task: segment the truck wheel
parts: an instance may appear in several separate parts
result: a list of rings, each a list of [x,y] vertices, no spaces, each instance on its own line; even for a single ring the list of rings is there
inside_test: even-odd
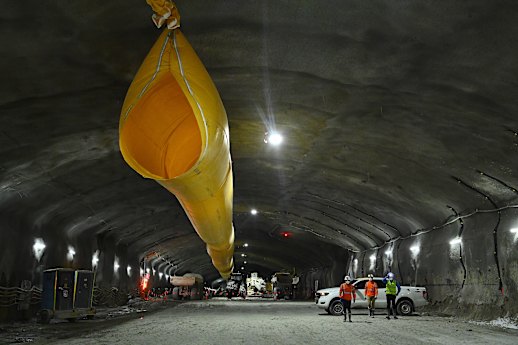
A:
[[[179,289],[178,287],[174,287],[172,293],[172,299],[174,300],[178,300],[179,298]]]
[[[396,307],[398,314],[405,316],[411,315],[413,311],[413,305],[411,301],[406,299],[399,301],[399,302]]]
[[[340,300],[338,299],[333,301],[332,301],[329,308],[329,311],[331,315],[338,316],[343,314],[343,306]]]

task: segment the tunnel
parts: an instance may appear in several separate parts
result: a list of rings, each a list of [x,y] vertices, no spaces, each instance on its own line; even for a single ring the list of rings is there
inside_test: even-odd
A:
[[[180,28],[213,81],[227,116],[233,197],[230,201],[232,229],[225,264],[245,278],[255,274],[268,280],[279,271],[299,277],[290,301],[228,299],[224,296],[179,303],[171,300],[171,278],[191,273],[202,276],[205,291],[223,290],[228,283],[181,197],[131,168],[121,153],[119,120],[127,92],[148,52],[165,29],[153,24],[153,11],[145,0],[77,1],[6,1],[1,14],[0,166],[0,342],[73,343],[78,336],[86,344],[109,340],[109,329],[131,335],[127,344],[153,339],[154,316],[168,321],[157,343],[172,344],[254,343],[260,339],[284,344],[366,339],[361,327],[379,343],[409,330],[403,327],[420,328],[415,339],[402,337],[400,343],[474,343],[515,344],[518,327],[518,74],[518,3],[511,1],[399,1],[377,0],[279,1],[175,0],[181,19]],[[341,286],[346,275],[355,280],[369,276],[384,277],[392,271],[401,287],[425,287],[426,306],[412,308],[413,315],[388,324],[382,308],[374,320],[367,319],[367,311],[353,309],[353,325],[347,330],[340,317],[331,317],[314,303],[317,290]],[[71,323],[56,318],[46,325],[39,324],[47,271],[93,272],[92,296],[98,316]],[[200,145],[199,132],[192,131],[193,145]],[[132,132],[136,147],[142,139]],[[270,322],[280,328],[268,333]],[[211,332],[227,332],[221,339]]]

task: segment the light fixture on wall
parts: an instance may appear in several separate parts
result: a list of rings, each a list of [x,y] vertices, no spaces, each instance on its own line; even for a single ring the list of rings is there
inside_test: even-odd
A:
[[[131,268],[132,270],[131,266],[128,265],[126,271],[127,271],[127,275],[130,276],[131,276]]]
[[[509,230],[511,231],[509,232],[514,233],[514,240],[512,241],[516,242],[518,239],[518,228],[513,228]]]
[[[118,273],[119,267],[120,267],[119,262],[117,257],[115,257],[114,262],[114,272],[117,273]]]
[[[92,269],[93,269],[97,268],[99,260],[99,250],[97,250],[93,253],[92,258]]]
[[[420,247],[419,245],[415,245],[411,247],[410,246],[410,250],[414,259],[417,257],[420,251]]]
[[[253,215],[257,215],[258,211],[255,209],[251,209],[250,213]]]
[[[33,246],[33,252],[37,260],[40,261],[41,258],[44,252],[44,250],[46,247],[45,243],[44,242],[41,238],[36,238],[34,243]]]
[[[74,257],[76,253],[74,248],[72,246],[68,246],[68,250],[67,257],[68,261],[73,261]]]
[[[373,254],[369,257],[370,261],[370,268],[368,269],[373,270],[375,267],[376,257],[377,256]]]
[[[462,242],[462,241],[461,237],[457,237],[455,238],[450,241],[450,245],[453,246],[458,245],[456,244],[461,244]]]
[[[159,272],[159,280],[161,280],[163,276],[163,273],[161,272]]]

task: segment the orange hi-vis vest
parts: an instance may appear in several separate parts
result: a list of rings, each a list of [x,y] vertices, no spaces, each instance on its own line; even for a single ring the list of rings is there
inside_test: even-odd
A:
[[[368,296],[377,296],[378,294],[378,289],[377,284],[373,281],[368,281],[365,286],[365,295]]]
[[[339,296],[340,298],[345,300],[350,301],[354,298],[355,301],[356,299],[356,294],[354,286],[351,284],[342,283],[340,287],[340,291]]]

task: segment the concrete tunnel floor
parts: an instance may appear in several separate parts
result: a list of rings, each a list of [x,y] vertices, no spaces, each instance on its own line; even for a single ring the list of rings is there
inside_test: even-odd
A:
[[[342,317],[330,316],[312,302],[257,300],[229,300],[216,298],[208,301],[195,301],[171,304],[154,312],[135,314],[117,321],[89,320],[79,320],[75,323],[59,322],[37,328],[46,336],[36,337],[32,343],[39,344],[221,344],[301,344],[342,343],[346,342],[355,343],[368,341],[373,344],[381,344],[394,341],[401,345],[408,344],[515,344],[518,337],[518,330],[498,328],[469,322],[449,317],[431,316],[424,313],[392,320],[385,320],[386,315],[382,309],[377,310],[378,314],[375,318],[369,318],[366,310],[353,310],[353,323],[344,323]]]

